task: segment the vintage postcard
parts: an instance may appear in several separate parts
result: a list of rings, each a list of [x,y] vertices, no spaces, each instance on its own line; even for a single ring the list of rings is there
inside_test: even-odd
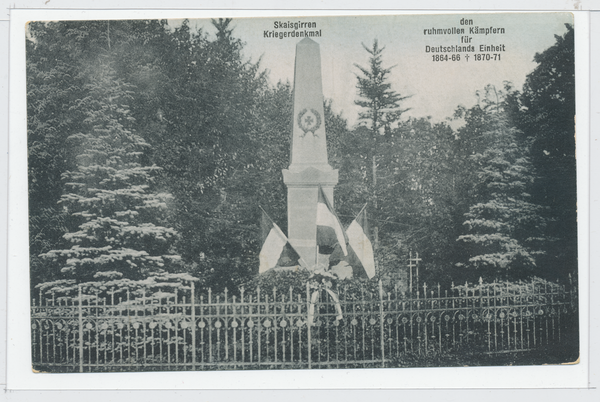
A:
[[[486,366],[577,365],[580,356],[576,146],[575,139],[575,23],[572,13],[454,14],[178,19],[33,20],[25,26],[31,366],[40,377],[50,373],[351,369]]]

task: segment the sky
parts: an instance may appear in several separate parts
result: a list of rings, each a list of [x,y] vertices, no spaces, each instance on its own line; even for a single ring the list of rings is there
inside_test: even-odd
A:
[[[354,125],[360,108],[353,103],[357,99],[356,74],[360,72],[355,65],[368,66],[369,55],[361,44],[371,47],[375,38],[384,47],[383,67],[393,67],[388,77],[394,91],[410,98],[401,103],[403,108],[411,108],[403,117],[430,117],[435,121],[442,121],[451,116],[458,105],[469,107],[477,103],[476,92],[490,83],[501,89],[504,81],[510,81],[520,90],[527,75],[535,68],[534,55],[555,44],[555,36],[566,33],[565,23],[573,23],[573,16],[569,13],[496,13],[492,14],[469,14],[323,17],[239,18],[232,21],[233,35],[244,42],[244,57],[256,61],[260,58],[262,67],[270,71],[269,78],[273,85],[280,80],[293,82],[295,46],[302,38],[288,37],[283,38],[265,37],[265,31],[286,32],[292,29],[275,29],[275,22],[316,22],[316,27],[309,30],[320,30],[322,36],[311,38],[320,43],[324,97],[333,100],[333,108]],[[426,51],[426,46],[437,47],[474,45],[468,61],[464,52],[431,53]],[[479,45],[501,46],[503,50],[487,52],[492,60],[475,61],[475,54],[480,54]],[[215,29],[208,20],[192,20],[191,24],[214,36]],[[426,34],[424,30],[433,29],[465,29],[464,34]],[[504,33],[470,34],[470,28],[504,28]],[[434,61],[434,54],[445,56],[443,61]],[[460,61],[451,61],[452,54],[461,56]],[[170,25],[176,25],[177,21],[171,20]],[[471,20],[471,26],[463,20]]]

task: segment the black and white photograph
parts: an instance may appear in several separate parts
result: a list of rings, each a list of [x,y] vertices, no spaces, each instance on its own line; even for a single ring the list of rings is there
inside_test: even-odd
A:
[[[23,27],[26,44],[27,182],[31,369],[40,377],[52,373],[349,369],[571,365],[580,363],[580,333],[575,88],[575,24],[572,12],[478,13],[180,19],[33,20]]]

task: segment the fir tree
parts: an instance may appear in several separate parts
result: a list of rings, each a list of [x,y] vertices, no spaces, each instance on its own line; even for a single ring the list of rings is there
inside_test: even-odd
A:
[[[372,48],[362,45],[370,55],[368,68],[355,64],[362,74],[357,76],[358,82],[357,86],[359,97],[354,103],[364,109],[359,114],[359,119],[367,123],[369,135],[368,141],[369,147],[369,153],[368,158],[371,163],[371,189],[373,206],[377,211],[377,161],[378,151],[383,142],[380,138],[383,134],[388,138],[392,131],[392,125],[398,121],[402,113],[409,109],[400,109],[400,102],[408,98],[392,90],[389,81],[389,75],[393,67],[383,68],[382,55],[385,47],[379,47],[378,41],[374,39]],[[374,226],[373,231],[375,239],[375,247],[378,243],[378,227]]]
[[[481,269],[480,275],[486,276],[490,279],[502,278],[503,279],[524,277],[530,275],[536,266],[536,259],[541,253],[540,244],[543,240],[543,231],[546,221],[541,217],[542,207],[531,202],[530,189],[534,181],[533,168],[528,155],[528,149],[525,144],[518,142],[519,133],[517,129],[511,126],[506,113],[497,97],[494,101],[493,96],[499,96],[494,88],[489,85],[483,103],[475,107],[483,112],[481,126],[477,128],[479,145],[484,144],[480,150],[476,150],[469,158],[474,171],[474,202],[469,208],[464,223],[467,233],[458,237],[458,241],[464,243],[468,257],[468,261],[457,264],[458,266]]]
[[[401,114],[409,109],[400,109],[400,102],[408,98],[402,96],[391,89],[391,85],[388,81],[390,73],[393,67],[383,68],[382,55],[385,47],[379,47],[378,41],[374,40],[372,48],[369,48],[362,44],[366,51],[371,55],[368,69],[357,64],[354,65],[361,71],[362,76],[357,75],[358,82],[357,87],[359,94],[359,99],[354,102],[365,110],[359,113],[359,119],[367,122],[374,137],[378,136],[383,129],[385,133],[389,134],[391,129],[391,125],[399,120]]]
[[[68,137],[68,145],[75,149],[77,168],[63,174],[67,191],[62,197],[60,203],[68,217],[67,224],[71,229],[63,236],[72,246],[67,249],[52,250],[41,255],[42,258],[60,261],[65,278],[72,278],[81,282],[90,281],[96,278],[119,277],[136,280],[160,271],[180,257],[172,253],[171,247],[176,235],[176,230],[160,225],[165,221],[170,194],[155,192],[152,187],[155,176],[159,168],[155,166],[143,166],[141,162],[147,143],[131,129],[132,121],[127,104],[130,98],[128,85],[117,79],[109,63],[103,61],[88,69],[89,82],[85,85],[86,95],[76,103],[76,107],[83,111],[82,131]]]

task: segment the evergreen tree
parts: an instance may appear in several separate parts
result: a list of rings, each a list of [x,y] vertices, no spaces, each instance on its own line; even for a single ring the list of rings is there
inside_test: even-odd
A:
[[[58,203],[66,189],[61,178],[63,174],[76,168],[75,154],[79,151],[66,139],[82,130],[81,123],[86,117],[80,100],[88,96],[87,84],[89,68],[97,63],[99,54],[110,60],[116,75],[126,82],[134,83],[136,90],[129,94],[134,98],[129,103],[135,122],[130,122],[131,128],[149,138],[162,128],[151,117],[156,114],[156,102],[160,97],[160,72],[165,68],[159,58],[168,34],[165,21],[81,21],[35,22],[28,24],[27,47],[28,132],[30,244],[30,266],[32,283],[51,281],[60,277],[60,266],[38,256],[54,249],[69,248],[69,242],[62,236],[67,230],[67,215]]]
[[[390,73],[393,67],[383,68],[382,54],[386,47],[379,48],[378,40],[374,39],[372,48],[368,48],[363,43],[363,46],[370,55],[368,68],[355,64],[362,74],[357,76],[358,83],[357,88],[359,92],[359,99],[354,102],[365,110],[359,113],[359,118],[368,124],[374,139],[381,134],[389,135],[393,124],[399,120],[402,113],[409,109],[400,109],[400,102],[408,98],[402,96],[391,89],[391,84],[388,82]]]
[[[488,86],[483,97],[481,104],[474,107],[473,113],[482,119],[475,119],[478,147],[471,148],[475,151],[469,158],[473,173],[473,202],[465,216],[464,224],[467,233],[458,237],[458,241],[465,246],[464,250],[468,260],[456,264],[461,267],[474,268],[480,270],[477,274],[492,279],[511,279],[527,277],[533,273],[537,265],[537,257],[542,254],[541,247],[545,222],[541,215],[543,208],[531,202],[530,190],[534,181],[533,167],[528,156],[528,148],[518,141],[520,133],[509,121],[495,88]]]
[[[392,125],[400,119],[401,114],[409,109],[401,109],[400,102],[408,98],[404,97],[392,90],[389,81],[389,75],[393,67],[383,68],[382,55],[385,47],[379,47],[378,42],[375,38],[371,49],[363,44],[363,46],[370,56],[369,61],[369,66],[365,67],[355,64],[362,74],[357,76],[358,82],[357,86],[359,97],[354,103],[364,109],[359,114],[359,119],[367,124],[369,134],[366,143],[368,151],[368,159],[370,163],[370,183],[373,208],[378,209],[377,196],[377,160],[379,149],[383,142],[381,136],[390,137],[392,129]],[[378,226],[374,225],[373,230],[376,247],[378,242]]]
[[[77,101],[77,108],[82,111],[81,131],[68,137],[68,144],[76,152],[76,169],[67,171],[63,176],[67,190],[61,199],[62,210],[68,216],[67,223],[69,229],[63,238],[70,244],[70,248],[52,250],[41,255],[44,259],[60,261],[65,278],[74,278],[81,283],[102,277],[122,277],[135,280],[142,279],[167,267],[180,258],[170,249],[177,235],[174,229],[162,226],[167,214],[170,194],[158,192],[153,188],[154,177],[159,170],[157,166],[142,166],[140,160],[148,144],[131,129],[133,123],[128,106],[130,88],[115,76],[110,64],[101,56],[98,63],[90,67],[86,73],[89,79],[85,87],[86,95]]]

